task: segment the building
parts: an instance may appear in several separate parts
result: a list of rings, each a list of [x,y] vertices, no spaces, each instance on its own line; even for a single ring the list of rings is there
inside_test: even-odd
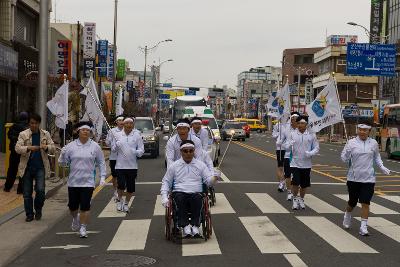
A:
[[[400,0],[384,0],[379,1],[375,1],[379,4],[383,5],[383,9],[378,9],[381,13],[377,13],[379,16],[381,24],[378,23],[379,29],[383,29],[379,32],[381,36],[388,36],[387,43],[391,44],[395,44],[397,47],[397,58],[396,77],[388,77],[382,78],[382,85],[381,98],[390,100],[391,103],[400,103],[400,79],[399,75],[400,69],[400,7]],[[374,4],[371,7],[371,21],[373,20],[374,12]],[[385,10],[387,15],[387,20],[383,21],[383,10]],[[372,32],[375,25],[371,24],[371,32]]]
[[[19,112],[24,111],[34,112],[35,108],[38,82],[37,76],[39,56],[38,44],[40,0],[0,0],[0,57],[8,60],[0,60],[0,134],[0,151],[4,151],[5,137],[4,123],[15,121]],[[49,4],[49,13],[51,7]]]
[[[263,67],[252,68],[248,71],[243,71],[238,75],[237,92],[238,103],[240,115],[242,116],[254,118],[261,118],[261,114],[265,111],[264,107],[270,93],[277,90],[282,76],[282,70],[280,67],[267,66]]]
[[[313,47],[311,48],[298,48],[286,49],[283,51],[282,62],[282,67],[283,83],[288,82],[291,88],[291,99],[292,111],[300,109],[300,112],[304,112],[306,103],[306,99],[305,92],[306,84],[310,84],[313,77],[317,76],[319,73],[319,69],[318,65],[314,61],[314,54],[325,47]],[[300,85],[300,92],[297,90]]]
[[[312,99],[326,86],[334,71],[337,84],[339,97],[342,105],[344,119],[345,119],[349,136],[350,135],[355,135],[355,124],[361,119],[372,119],[373,115],[371,100],[377,99],[379,90],[378,89],[378,77],[354,76],[346,76],[346,67],[347,45],[339,44],[334,44],[327,42],[328,46],[314,54],[314,62],[318,67],[318,75],[312,79],[313,93]],[[340,123],[334,126],[334,132],[343,135],[343,127]]]

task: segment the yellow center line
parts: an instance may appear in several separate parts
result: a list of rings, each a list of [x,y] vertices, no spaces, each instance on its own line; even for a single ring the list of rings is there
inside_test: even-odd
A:
[[[96,197],[95,196],[104,188],[104,186],[100,186],[100,185],[96,187],[93,193],[92,198],[92,199]],[[107,183],[108,183],[112,180],[112,176],[111,175],[104,181]]]
[[[395,184],[397,185],[393,184],[390,184],[392,185],[385,185],[375,186],[377,188],[394,187],[400,187],[400,184]]]

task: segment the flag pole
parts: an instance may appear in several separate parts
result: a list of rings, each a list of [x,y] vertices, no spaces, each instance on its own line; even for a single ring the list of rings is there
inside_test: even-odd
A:
[[[336,80],[335,76],[335,72],[332,72],[332,76],[334,83],[336,91],[336,93],[338,100],[340,108],[340,114],[344,128],[344,130],[346,141],[348,141],[348,137],[346,125],[345,121],[343,117],[341,102],[340,97],[338,93],[337,83]]]
[[[64,114],[65,117],[66,115],[68,119],[68,99],[69,88],[67,88],[65,96],[66,103],[65,107],[66,105],[66,110],[64,108],[64,112],[66,111],[67,113],[67,115]],[[68,122],[68,120],[65,122],[65,126],[63,130],[64,134],[63,135],[63,144],[65,147],[66,143],[66,130]],[[63,76],[64,76],[64,84],[68,83],[67,82],[68,77],[65,73]]]
[[[85,86],[85,87],[89,93],[92,99],[95,104],[95,105],[99,111],[102,116],[103,120],[105,121],[109,131],[111,128],[108,122],[101,109],[96,101],[95,97],[93,95],[90,88],[87,86]],[[93,72],[94,71],[90,70],[90,76],[92,80],[93,78]],[[113,132],[114,131],[110,131],[113,136],[114,139],[117,140],[118,140]],[[127,157],[125,153],[122,148],[123,147],[120,147],[121,151],[125,157]]]

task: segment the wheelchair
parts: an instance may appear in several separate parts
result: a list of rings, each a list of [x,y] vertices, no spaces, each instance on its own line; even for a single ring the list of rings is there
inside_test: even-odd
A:
[[[213,186],[209,186],[211,187],[208,187],[208,196],[210,204],[210,206],[214,206],[216,203],[216,197],[215,190]]]
[[[182,230],[178,228],[177,223],[176,225],[177,220],[177,216],[174,207],[173,203],[172,194],[169,194],[169,206],[165,210],[165,235],[167,240],[172,241],[176,244],[182,240]],[[203,197],[203,208],[200,214],[200,218],[202,233],[202,238],[206,241],[211,237],[212,233],[212,226],[210,206],[209,204],[210,202],[208,195],[208,191],[203,191],[202,195]],[[190,213],[189,216],[190,219]]]

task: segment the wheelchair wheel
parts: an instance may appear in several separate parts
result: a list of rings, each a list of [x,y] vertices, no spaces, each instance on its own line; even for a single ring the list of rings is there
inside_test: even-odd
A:
[[[215,191],[214,187],[210,187],[209,190],[210,206],[214,206],[216,203],[216,198]]]

